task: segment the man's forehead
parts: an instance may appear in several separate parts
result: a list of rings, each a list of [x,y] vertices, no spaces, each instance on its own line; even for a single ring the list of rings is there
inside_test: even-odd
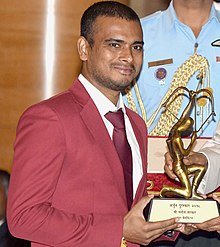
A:
[[[117,39],[124,39],[121,37],[136,37],[137,41],[142,41],[143,37],[143,35],[141,27],[138,21],[127,21],[126,19],[118,18],[106,18],[102,19],[100,18],[96,23],[93,30],[96,35],[105,36],[110,39],[110,38]]]
[[[110,28],[114,25],[116,26],[118,25],[120,26],[122,22],[125,25],[136,25],[140,27],[141,30],[141,26],[140,22],[139,22],[135,20],[128,20],[124,18],[119,17],[105,16],[98,16],[95,21],[94,24],[96,25],[94,25],[97,29],[99,26],[103,26],[108,25],[109,29]]]

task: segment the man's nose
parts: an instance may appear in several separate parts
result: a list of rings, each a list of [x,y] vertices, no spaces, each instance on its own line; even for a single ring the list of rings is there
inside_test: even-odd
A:
[[[125,47],[121,53],[121,57],[120,58],[122,61],[130,63],[133,62],[134,57],[133,59],[132,49],[129,47],[126,48]]]

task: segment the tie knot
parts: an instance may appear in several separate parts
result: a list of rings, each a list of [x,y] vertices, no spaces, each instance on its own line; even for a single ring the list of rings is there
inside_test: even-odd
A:
[[[113,112],[109,111],[109,112],[105,114],[105,117],[112,123],[114,127],[120,129],[125,128],[124,117],[123,111],[120,108],[117,112]]]

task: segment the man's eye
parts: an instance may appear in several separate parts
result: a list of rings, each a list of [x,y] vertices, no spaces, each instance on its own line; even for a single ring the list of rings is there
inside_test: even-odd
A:
[[[111,43],[108,45],[115,48],[119,48],[121,46],[117,43]]]
[[[139,45],[137,45],[133,46],[134,51],[135,50],[139,50],[142,51],[143,50],[143,46]]]

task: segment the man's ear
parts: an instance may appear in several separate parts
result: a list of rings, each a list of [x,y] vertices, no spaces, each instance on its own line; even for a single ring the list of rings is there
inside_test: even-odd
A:
[[[83,61],[86,61],[88,57],[88,51],[89,45],[87,40],[82,36],[80,36],[77,42],[77,47],[80,59]]]

